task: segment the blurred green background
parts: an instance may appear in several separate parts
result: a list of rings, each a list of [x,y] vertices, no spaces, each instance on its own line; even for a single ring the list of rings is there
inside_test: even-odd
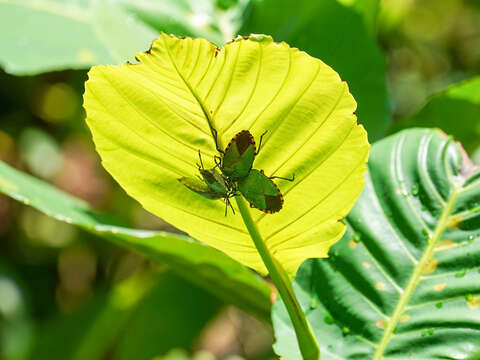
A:
[[[402,128],[416,126],[439,127],[459,139],[476,163],[480,164],[480,80],[474,77],[480,73],[480,2],[473,0],[252,0],[166,0],[160,1],[96,0],[0,0],[0,110],[0,160],[50,183],[137,228],[176,231],[171,226],[149,214],[123,192],[102,168],[85,125],[82,104],[83,85],[89,66],[96,64],[118,64],[133,59],[133,53],[148,49],[150,41],[161,31],[175,34],[205,37],[219,45],[238,34],[268,33],[321,59],[334,68],[348,83],[359,105],[357,113],[360,122],[366,126],[372,142]],[[59,222],[0,194],[0,359],[89,359],[142,360],[273,359],[271,326],[221,301],[211,294],[177,277],[165,266],[155,264],[68,224]]]

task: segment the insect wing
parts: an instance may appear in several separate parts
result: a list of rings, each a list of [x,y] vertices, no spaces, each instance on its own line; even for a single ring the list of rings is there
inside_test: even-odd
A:
[[[227,196],[228,190],[225,181],[220,173],[215,169],[200,169],[200,173],[211,192],[221,195],[223,197]]]
[[[193,191],[199,194],[208,199],[219,199],[223,197],[223,194],[221,194],[214,192],[203,182],[195,178],[185,177],[183,177],[178,179],[178,181],[192,191]]]
[[[281,210],[283,203],[283,196],[275,183],[264,174],[258,170],[252,169],[246,178],[239,180],[239,190],[245,198],[250,204],[252,206],[266,213],[274,213]]]
[[[223,156],[222,171],[225,175],[235,179],[243,178],[247,176],[253,165],[254,158],[256,153],[256,147],[254,138],[248,130],[243,130],[234,136],[226,148]]]

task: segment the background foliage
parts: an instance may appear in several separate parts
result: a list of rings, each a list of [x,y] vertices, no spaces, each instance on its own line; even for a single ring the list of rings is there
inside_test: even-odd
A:
[[[458,138],[476,162],[480,163],[479,80],[474,77],[480,74],[480,8],[475,0],[383,0],[305,0],[293,2],[266,0],[139,1],[127,0],[0,0],[0,144],[0,159],[14,167],[46,181],[105,212],[116,214],[115,223],[143,229],[175,231],[171,226],[150,215],[124,194],[101,167],[85,125],[81,97],[87,69],[93,64],[122,63],[138,51],[146,50],[159,31],[205,37],[219,45],[236,34],[269,33],[278,41],[284,40],[329,64],[347,81],[358,103],[358,120],[366,126],[372,142],[400,129],[416,126],[439,127]],[[179,279],[178,265],[168,256],[154,262],[140,255],[100,240],[98,232],[53,219],[38,211],[0,194],[0,358],[8,360],[45,358],[104,359],[185,359],[190,356],[196,359],[228,358],[271,359],[272,330],[268,318],[269,287],[264,282],[257,284],[261,305],[254,309],[245,302],[237,303],[205,285],[215,277],[215,267],[210,264],[203,268],[204,282],[193,285],[186,275],[196,270],[185,270]],[[239,308],[266,320],[262,323]],[[181,268],[188,269],[189,263],[182,257]],[[8,185],[0,179],[0,186],[6,193]],[[138,329],[148,330],[143,337]]]

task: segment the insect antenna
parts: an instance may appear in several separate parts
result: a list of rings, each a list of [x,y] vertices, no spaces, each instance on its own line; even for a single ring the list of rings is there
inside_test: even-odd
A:
[[[204,170],[204,167],[201,155],[201,151],[199,149],[198,151],[199,158],[200,162],[200,166],[198,163],[196,164],[199,169]]]
[[[235,215],[235,211],[231,203],[230,198],[231,197],[236,196],[234,195],[226,195],[228,196],[224,198],[225,204],[225,216],[227,216],[228,205],[231,209],[234,215]]]
[[[261,136],[259,142],[258,148],[255,153],[255,155],[259,155],[258,154],[260,151],[262,145],[262,141],[264,136],[268,131],[267,129]]]

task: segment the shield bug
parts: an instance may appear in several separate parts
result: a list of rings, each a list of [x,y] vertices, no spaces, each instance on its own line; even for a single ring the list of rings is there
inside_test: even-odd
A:
[[[196,178],[186,177],[182,177],[177,180],[189,189],[199,194],[208,199],[220,199],[223,197],[223,193],[218,193],[211,190],[206,183],[201,180]]]
[[[200,164],[197,164],[201,177],[197,178],[183,177],[178,179],[178,181],[191,190],[199,194],[208,199],[224,199],[226,205],[225,210],[225,216],[229,205],[234,214],[235,212],[231,204],[230,199],[237,194],[236,185],[231,183],[229,179],[225,178],[216,168],[208,169],[204,168],[200,152],[199,153]]]
[[[200,162],[200,164],[197,164],[200,174],[210,190],[215,193],[223,194],[225,198],[234,188],[234,185],[229,178],[224,176],[214,168],[210,169],[205,169],[203,163],[200,150],[198,153]]]
[[[252,169],[248,175],[248,176],[238,181],[238,188],[240,192],[250,204],[251,207],[254,207],[264,212],[269,214],[277,212],[281,210],[284,200],[282,195],[277,185],[271,179],[278,178],[290,181],[294,181],[294,176],[290,179],[278,177],[267,177],[262,170]]]
[[[261,136],[258,149],[257,150],[254,138],[248,130],[242,130],[231,139],[224,152],[217,148],[217,150],[223,154],[222,158],[216,155],[215,160],[216,164],[221,170],[224,175],[229,178],[235,180],[241,179],[247,176],[252,168],[254,159],[260,150],[263,137],[265,133]]]

